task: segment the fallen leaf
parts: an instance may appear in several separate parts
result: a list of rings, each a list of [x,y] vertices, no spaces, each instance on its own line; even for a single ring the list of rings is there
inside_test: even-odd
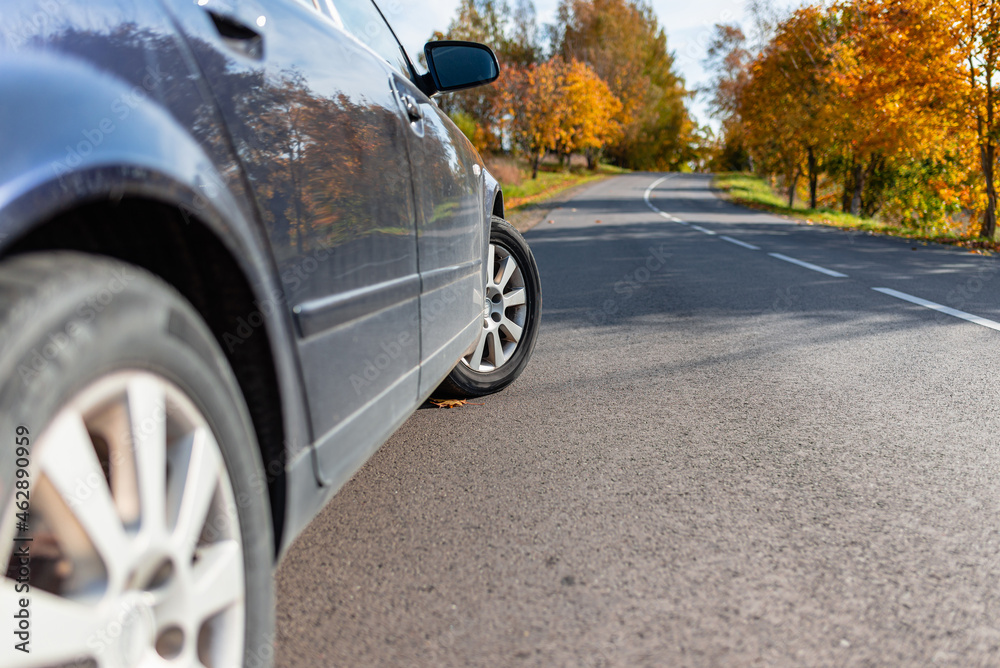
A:
[[[547,220],[548,224],[554,224],[555,221],[553,220]]]
[[[595,220],[595,224],[600,224],[602,221],[598,219],[599,220]]]
[[[468,400],[464,399],[430,399],[431,403],[440,408],[449,408],[458,407],[466,405],[485,405],[483,404],[469,404]]]

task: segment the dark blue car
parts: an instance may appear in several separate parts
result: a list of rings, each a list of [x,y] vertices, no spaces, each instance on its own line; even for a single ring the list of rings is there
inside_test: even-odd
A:
[[[505,220],[502,193],[475,150],[431,98],[441,93],[490,83],[500,70],[488,47],[466,42],[434,42],[425,46],[426,73],[414,67],[372,0],[0,0],[0,561],[7,571],[0,583],[0,666],[266,665],[273,635],[272,571],[283,550],[339,488],[429,395],[467,397],[498,391],[516,379],[529,360],[540,320],[541,294],[535,261],[520,235]]]

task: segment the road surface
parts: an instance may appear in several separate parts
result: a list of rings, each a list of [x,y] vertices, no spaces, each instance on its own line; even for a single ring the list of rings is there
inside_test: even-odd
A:
[[[536,255],[543,280],[544,316],[534,359],[517,384],[500,394],[459,409],[420,409],[355,477],[296,542],[277,574],[277,666],[469,666],[1000,665],[1000,379],[1000,261],[955,249],[805,225],[732,206],[713,195],[703,175],[630,174],[597,184],[556,210],[526,236]]]

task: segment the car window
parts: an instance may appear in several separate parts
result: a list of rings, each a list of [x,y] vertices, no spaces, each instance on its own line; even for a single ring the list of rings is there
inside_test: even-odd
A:
[[[371,48],[391,65],[407,76],[410,77],[410,65],[393,32],[372,0],[332,0],[332,4],[338,13],[345,30],[349,32]]]

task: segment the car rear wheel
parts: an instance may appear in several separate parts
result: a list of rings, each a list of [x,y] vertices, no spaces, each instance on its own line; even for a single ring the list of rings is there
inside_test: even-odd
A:
[[[20,598],[27,596],[32,621],[30,655],[13,650],[2,666],[90,665],[103,666],[168,665],[215,667],[270,663],[273,620],[271,573],[274,551],[266,489],[252,425],[232,372],[210,332],[189,304],[160,280],[130,265],[69,253],[18,256],[0,264],[0,421],[8,460],[27,473],[4,471],[0,563],[7,571],[0,583],[0,609],[18,611]],[[24,434],[29,447],[16,451],[14,434]]]
[[[481,335],[474,349],[462,358],[458,364],[435,392],[436,396],[459,397],[476,397],[500,391],[516,380],[528,363],[535,344],[541,313],[541,289],[537,266],[530,248],[517,230],[502,218],[494,216],[492,220],[489,249],[487,257],[487,281]]]

